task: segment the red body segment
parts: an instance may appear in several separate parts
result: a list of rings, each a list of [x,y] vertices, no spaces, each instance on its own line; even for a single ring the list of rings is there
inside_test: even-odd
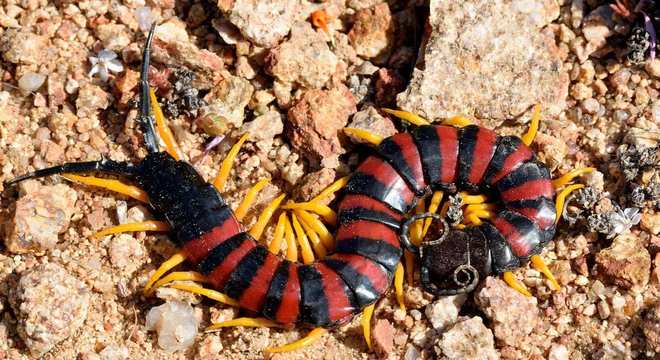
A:
[[[279,257],[269,252],[262,266],[258,270],[255,276],[252,280],[249,287],[245,289],[239,300],[241,307],[255,312],[259,312],[262,309],[263,303],[269,289],[269,286],[278,267],[282,261]]]
[[[455,182],[457,169],[456,168],[458,160],[458,129],[448,126],[437,126],[436,129],[437,134],[440,140],[439,151],[442,159],[441,166],[441,174],[440,178],[443,183],[447,184]]]
[[[182,249],[191,263],[198,264],[203,258],[207,256],[210,251],[228,239],[238,234],[243,231],[242,225],[237,220],[233,214],[222,223],[217,225],[209,232],[184,244]]]
[[[503,191],[500,195],[504,202],[509,202],[525,200],[534,200],[541,196],[548,198],[552,198],[554,194],[554,190],[551,181],[548,179],[541,179],[537,180],[530,180],[516,187]]]
[[[411,171],[417,185],[424,189],[427,185],[424,176],[419,152],[410,133],[398,133],[400,134],[393,135],[391,139],[399,146],[403,158]]]
[[[242,259],[253,249],[258,245],[250,238],[244,241],[239,247],[234,250],[218,264],[214,270],[207,276],[210,284],[217,289],[222,289],[229,278],[233,270]]]
[[[468,180],[474,184],[479,184],[481,181],[493,155],[498,136],[492,131],[484,128],[479,128],[476,139],[473,156],[473,162],[471,166]]]
[[[534,156],[531,150],[527,145],[521,144],[518,148],[505,159],[503,164],[500,169],[491,179],[490,185],[495,183],[507,175],[521,164],[526,161],[530,160]]]
[[[328,302],[328,316],[330,321],[334,323],[341,323],[353,315],[355,310],[347,294],[346,285],[336,272],[329,268],[321,262],[314,264],[314,266],[321,275],[325,296]]]
[[[399,245],[398,235],[396,231],[386,225],[375,222],[363,220],[357,220],[340,227],[337,232],[336,237],[336,242],[356,237],[378,241],[383,241],[393,246],[398,247]]]
[[[301,300],[300,285],[298,274],[298,264],[289,264],[288,278],[285,285],[280,304],[277,311],[275,319],[279,322],[285,324],[290,324],[295,322],[299,318],[300,300]]]

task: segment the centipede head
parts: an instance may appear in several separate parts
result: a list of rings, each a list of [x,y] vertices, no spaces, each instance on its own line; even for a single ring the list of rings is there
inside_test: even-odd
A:
[[[420,272],[422,285],[424,290],[437,296],[451,295],[472,292],[480,281],[491,273],[491,257],[487,239],[477,228],[467,228],[463,230],[450,229],[439,238],[425,242],[420,248],[421,268]]]

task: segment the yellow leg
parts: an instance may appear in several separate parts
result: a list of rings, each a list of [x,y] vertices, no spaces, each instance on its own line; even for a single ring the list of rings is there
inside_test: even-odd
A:
[[[527,132],[523,135],[521,139],[525,145],[530,145],[533,141],[535,137],[538,130],[541,113],[541,106],[537,104],[534,108],[532,117],[530,122],[530,126]]]
[[[303,262],[305,264],[309,264],[314,262],[314,255],[311,248],[309,241],[306,235],[295,214],[291,214],[292,222],[294,230],[295,231],[298,244],[300,246]]]
[[[435,191],[433,195],[430,203],[428,208],[428,212],[431,213],[436,213],[442,200],[444,192],[440,191]],[[432,222],[432,218],[427,218],[429,219],[425,219],[425,221],[422,233],[422,238],[426,235],[430,226]]]
[[[138,223],[131,223],[123,224],[107,228],[94,234],[93,237],[98,238],[113,234],[121,233],[125,232],[144,231],[170,231],[170,226],[166,222],[160,221],[155,221],[151,220]]]
[[[147,282],[145,286],[143,291],[145,295],[149,293],[154,283],[155,283],[166,273],[173,268],[180,264],[186,260],[186,255],[182,252],[178,252],[162,264],[150,278]]]
[[[443,125],[446,125],[458,127],[464,127],[473,124],[473,121],[466,117],[459,115],[458,115],[447,119],[442,122]]]
[[[489,219],[493,217],[494,215],[491,211],[483,210],[475,210],[465,214],[466,219],[471,223],[477,226],[482,224],[481,218],[482,219]]]
[[[236,217],[239,221],[243,219],[252,203],[253,203],[257,195],[265,185],[269,183],[269,179],[262,179],[250,189],[241,203],[234,213]]]
[[[531,257],[531,262],[533,267],[545,275],[552,284],[555,291],[560,291],[561,287],[555,278],[552,273],[543,260],[539,255],[535,255]]]
[[[577,190],[586,187],[582,184],[575,184],[567,186],[557,195],[556,200],[556,212],[557,216],[555,222],[558,222],[562,214],[566,197],[573,192]]]
[[[363,333],[364,337],[370,351],[372,349],[370,329],[371,329],[371,320],[375,307],[375,303],[364,308],[361,320],[361,324],[363,329]]]
[[[552,181],[552,184],[555,189],[561,188],[563,186],[568,184],[572,181],[577,177],[581,175],[593,172],[596,169],[592,167],[582,168],[573,170],[566,174]]]
[[[389,109],[387,108],[381,108],[384,112],[388,113],[408,122],[418,126],[427,125],[431,124],[427,120],[417,115],[407,111]]]
[[[293,262],[297,261],[298,255],[297,247],[294,232],[288,217],[285,217],[284,220],[285,230],[284,235],[285,233],[286,242],[287,244],[286,259]]]
[[[163,140],[166,146],[166,150],[171,156],[177,160],[181,160],[182,158],[181,154],[175,139],[168,125],[167,124],[161,109],[156,98],[154,90],[151,88],[149,88],[149,95],[151,99],[152,112],[156,121],[157,129],[160,136]]]
[[[325,257],[327,253],[327,249],[323,245],[317,233],[308,225],[303,221],[299,221],[305,231],[309,240],[311,243],[315,253],[316,253],[317,257],[321,259]]]
[[[207,332],[215,330],[226,327],[234,327],[238,326],[243,327],[270,327],[268,328],[277,327],[281,327],[280,325],[268,319],[264,318],[249,318],[243,317],[234,319],[233,319],[218,323],[215,323],[206,328]]]
[[[410,239],[412,243],[419,246],[421,242],[422,238],[421,236],[422,232],[422,225],[424,220],[419,220],[414,222],[411,226],[409,231],[410,235]],[[408,283],[412,285],[414,277],[414,257],[412,253],[407,251],[404,253],[405,267],[405,272],[407,277]],[[418,214],[424,212],[425,206],[424,201],[421,200],[417,203],[415,212]]]
[[[349,180],[351,176],[346,176],[337,180],[312,199],[310,202],[314,203],[326,198],[332,195],[336,192],[345,187]]]
[[[323,328],[315,328],[305,337],[292,343],[279,347],[269,348],[264,351],[270,353],[276,353],[287,352],[295,350],[306,346],[318,340],[322,336],[327,333],[327,330]]]
[[[214,178],[213,184],[218,191],[222,192],[223,189],[230,172],[233,162],[243,144],[247,139],[249,134],[246,133],[234,144],[223,161],[219,172],[215,179]]]
[[[83,176],[71,174],[62,174],[61,176],[68,180],[94,186],[99,187],[119,193],[123,194],[143,202],[148,202],[148,196],[144,191],[134,186],[125,184],[117,180]]]
[[[366,130],[355,128],[344,128],[343,131],[347,134],[358,139],[360,139],[377,147],[383,139],[381,136],[372,133]]]
[[[254,226],[250,229],[249,233],[254,239],[259,240],[265,228],[273,214],[284,199],[286,195],[282,194],[271,202],[262,212],[259,216],[257,221]]]
[[[395,271],[394,278],[394,284],[397,301],[399,303],[400,309],[405,311],[406,309],[404,298],[403,289],[404,269],[401,263],[399,263]]]
[[[281,244],[284,236],[285,228],[286,213],[282,212],[279,217],[273,238],[269,245],[269,251],[274,254],[278,254],[281,249]]]
[[[461,192],[462,205],[479,204],[484,203],[488,200],[487,196],[482,194],[476,195],[471,195],[465,192]]]
[[[173,272],[162,278],[155,283],[150,290],[150,292],[154,291],[158,288],[175,281],[192,281],[201,283],[205,283],[208,281],[206,277],[200,273],[192,271],[185,272]]]
[[[167,287],[173,288],[192,293],[198,294],[230,306],[239,306],[239,303],[235,300],[231,298],[226,295],[215,290],[204,288],[198,285],[178,284],[172,284]]]
[[[503,277],[504,281],[512,288],[522,294],[530,297],[532,296],[523,283],[522,283],[517,280],[512,272],[504,272]]]
[[[284,205],[280,208],[285,209],[300,209],[312,212],[321,216],[324,220],[326,222],[332,226],[336,225],[337,216],[335,211],[333,211],[330,207],[314,202],[304,202],[302,203],[292,203]]]
[[[319,236],[322,242],[326,249],[330,249],[334,248],[334,239],[332,235],[322,222],[317,218],[305,210],[297,209],[293,211],[298,217],[302,221],[312,228]]]

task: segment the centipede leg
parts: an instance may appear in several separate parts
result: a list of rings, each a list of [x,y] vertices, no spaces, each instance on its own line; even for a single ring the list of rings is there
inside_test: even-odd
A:
[[[144,191],[134,186],[125,184],[117,180],[92,177],[76,175],[67,173],[60,175],[68,180],[93,186],[102,188],[123,194],[143,202],[148,202],[148,196]]]
[[[534,106],[533,113],[532,117],[530,121],[530,125],[528,130],[521,138],[524,144],[529,146],[533,141],[535,137],[538,130],[541,114],[541,106],[537,104]]]
[[[371,319],[373,315],[375,304],[372,304],[364,308],[362,315],[361,321],[361,325],[363,329],[363,335],[370,351],[372,349],[371,338]]]
[[[569,184],[577,177],[581,175],[593,172],[596,169],[592,167],[587,167],[583,168],[580,168],[573,170],[554,180],[552,180],[552,185],[556,190],[564,186]]]
[[[173,272],[164,277],[159,280],[152,286],[151,291],[154,291],[158,288],[171,283],[175,281],[193,281],[199,283],[204,283],[208,282],[207,278],[202,274],[197,272],[191,271],[184,272]]]
[[[136,223],[131,223],[123,224],[107,228],[98,232],[92,236],[98,238],[105,236],[113,234],[128,232],[143,231],[170,231],[170,226],[166,222],[150,220],[151,221],[147,221]]]
[[[531,297],[532,295],[522,282],[519,281],[512,272],[505,272],[503,275],[503,280],[512,288],[522,294],[526,296]]]
[[[353,128],[344,128],[343,131],[348,135],[366,142],[374,146],[378,146],[383,139],[381,136],[372,133],[368,131],[363,129]]]
[[[262,179],[250,189],[241,203],[234,213],[237,219],[237,220],[241,221],[245,216],[249,208],[254,201],[256,197],[263,187],[269,183],[269,179]]]
[[[555,221],[557,224],[563,212],[565,201],[568,196],[573,192],[577,190],[586,187],[581,184],[574,184],[565,187],[556,197],[556,212],[557,216]]]
[[[201,295],[213,300],[220,302],[227,305],[236,307],[240,304],[235,300],[224,294],[212,289],[205,288],[199,285],[195,284],[172,284],[168,286],[171,288],[178,289],[184,291]]]
[[[266,207],[259,216],[257,221],[254,226],[250,229],[249,233],[255,240],[259,240],[266,226],[277,209],[282,201],[283,201],[285,197],[284,193],[271,202]]]
[[[149,294],[153,284],[157,282],[163,275],[173,268],[177,266],[186,260],[186,255],[182,252],[178,252],[164,262],[160,266],[147,282],[143,290],[144,295]]]
[[[323,328],[315,328],[306,336],[304,338],[283,346],[265,349],[264,351],[268,353],[276,353],[287,352],[295,350],[306,346],[311,344],[316,341],[322,336],[327,333],[327,330]]]
[[[443,125],[446,125],[458,127],[464,127],[473,124],[473,121],[466,117],[464,116],[458,115],[447,119],[442,122]]]
[[[217,330],[221,328],[230,327],[234,327],[238,326],[243,327],[281,327],[280,325],[268,319],[264,318],[252,318],[243,317],[216,323],[214,323],[205,329],[207,332]]]
[[[237,155],[241,147],[246,140],[249,135],[250,134],[246,133],[234,144],[223,161],[218,174],[214,180],[213,184],[220,193],[224,188],[226,181],[229,176],[230,172],[233,162]]]
[[[182,158],[178,145],[169,127],[158,102],[154,90],[151,88],[149,88],[149,94],[152,112],[156,121],[157,130],[161,138],[165,144],[166,150],[173,158],[177,160],[181,160]]]
[[[425,125],[429,125],[430,123],[429,121],[423,118],[416,114],[407,111],[390,109],[386,108],[382,108],[383,111],[389,114],[396,116],[396,117],[415,125],[420,126]]]
[[[550,270],[547,266],[542,258],[538,255],[535,255],[530,258],[533,267],[537,270],[544,274],[552,284],[555,291],[560,291],[561,287]]]

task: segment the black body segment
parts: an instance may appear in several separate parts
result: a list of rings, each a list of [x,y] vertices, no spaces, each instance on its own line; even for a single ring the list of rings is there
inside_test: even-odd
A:
[[[426,192],[426,184],[419,154],[412,137],[409,133],[400,133],[385,139],[379,145],[377,149],[378,154],[387,161],[410,186],[419,197]]]
[[[513,136],[502,136],[499,140],[495,151],[483,179],[485,184],[492,185],[493,180],[500,180],[496,178],[504,172],[510,172],[514,170],[522,163],[529,160],[532,160],[534,157],[533,153],[527,148],[519,137]]]
[[[483,176],[492,158],[497,146],[497,136],[491,131],[475,125],[468,125],[460,130],[457,175],[457,187],[473,191],[478,191],[482,182]]]
[[[346,224],[358,220],[367,220],[384,224],[389,226],[395,229],[399,229],[401,224],[400,220],[397,220],[391,216],[385,213],[365,208],[352,208],[343,210],[338,214],[338,222],[341,224]]]
[[[488,222],[484,222],[479,228],[488,240],[489,248],[491,253],[492,265],[492,271],[497,274],[517,268],[521,265],[520,259],[514,255],[508,243],[500,231]]]
[[[281,302],[289,277],[289,272],[290,262],[284,260],[278,267],[269,286],[267,294],[263,304],[262,313],[266,318],[277,321],[277,312],[280,306]]]
[[[207,275],[211,273],[219,265],[226,259],[229,254],[241,246],[244,242],[249,240],[249,235],[246,233],[240,233],[223,242],[210,251],[208,255],[198,264],[198,268],[201,273]]]
[[[345,192],[351,194],[359,194],[368,196],[387,204],[393,209],[401,213],[406,213],[415,203],[415,196],[403,178],[385,161],[377,157],[371,156],[363,162],[350,179],[345,188]]]
[[[250,251],[247,255],[240,260],[229,276],[227,283],[225,284],[223,292],[230,297],[234,299],[239,299],[243,293],[250,285],[257,272],[263,265],[268,253],[267,249],[258,245]]]
[[[328,300],[325,295],[321,275],[318,270],[311,265],[301,265],[298,269],[298,274],[301,286],[301,296],[300,307],[301,321],[305,323],[320,326],[326,326],[331,325],[328,312]]]
[[[139,164],[136,179],[137,183],[149,194],[150,204],[157,214],[164,216],[171,225],[176,235],[175,241],[178,246],[183,246],[187,241],[196,238],[209,231],[229,216],[225,202],[213,185],[206,183],[191,165],[182,161],[177,161],[166,153],[154,153],[149,155]]]
[[[456,159],[458,152],[457,129],[449,127],[441,127],[428,125],[419,127],[413,131],[412,135],[417,147],[421,159],[423,171],[426,178],[426,182],[435,189],[452,192],[456,192],[456,185],[454,181],[454,174],[456,170]],[[445,136],[444,139],[439,136],[443,133],[446,135],[453,135],[453,137]]]
[[[323,261],[325,265],[337,272],[353,293],[356,303],[356,308],[363,308],[376,301],[380,297],[381,293],[371,282],[370,278],[360,273],[348,263],[344,261],[331,258],[328,258]],[[374,262],[374,265],[382,268],[382,266]],[[383,273],[387,273],[386,269],[382,269]]]
[[[380,264],[391,274],[393,274],[402,254],[402,250],[391,245],[383,241],[354,237],[356,238],[346,239],[338,242],[336,246],[335,253],[344,254],[359,254]]]

